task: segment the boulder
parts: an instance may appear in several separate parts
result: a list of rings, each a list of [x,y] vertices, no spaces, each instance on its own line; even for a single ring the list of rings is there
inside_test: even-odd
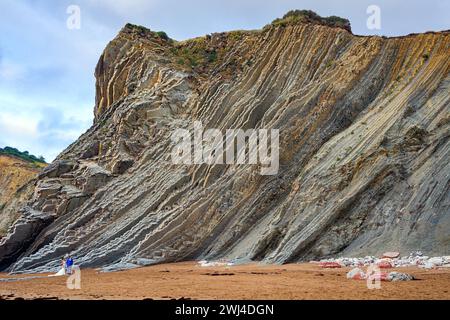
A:
[[[36,185],[35,194],[35,198],[38,199],[40,198],[45,199],[54,197],[58,194],[62,187],[62,186],[59,181],[58,182],[55,178],[50,180],[45,180],[41,181]]]
[[[351,270],[346,274],[347,279],[361,280],[366,279],[366,275],[365,274],[360,268],[355,268]]]
[[[431,263],[435,266],[440,266],[446,264],[446,259],[443,257],[433,257],[431,258],[427,261]]]
[[[99,141],[95,140],[88,145],[82,154],[81,153],[80,159],[85,159],[92,158],[98,156],[100,148],[100,144]]]
[[[426,269],[431,269],[435,268],[435,266],[432,262],[428,261],[426,262],[422,265],[418,266]]]
[[[44,177],[50,178],[54,178],[59,177],[63,174],[67,173],[73,170],[76,166],[76,162],[72,161],[64,160],[57,160],[45,168],[43,172],[39,175],[39,179],[46,178]]]
[[[100,166],[95,163],[85,163],[84,165],[85,167],[80,177],[77,178],[76,184],[78,188],[82,190],[83,193],[88,194],[92,194],[105,185],[113,178],[109,171]]]
[[[404,273],[396,272],[390,272],[388,275],[388,281],[396,282],[397,281],[407,281],[414,280],[414,278],[412,275]]]
[[[325,268],[339,268],[343,267],[338,263],[336,262],[322,262],[318,265],[320,265],[320,267]]]
[[[382,256],[382,258],[386,258],[393,259],[397,258],[401,255],[400,254],[399,252],[385,252]]]
[[[377,266],[382,269],[393,268],[393,264],[392,266],[391,262],[387,261],[380,261],[376,263]]]

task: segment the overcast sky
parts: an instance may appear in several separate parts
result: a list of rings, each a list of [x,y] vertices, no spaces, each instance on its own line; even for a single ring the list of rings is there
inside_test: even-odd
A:
[[[331,0],[327,1],[315,0],[191,0],[187,1],[161,0],[0,0],[0,148],[8,145],[38,155],[43,155],[49,162],[90,126],[93,118],[94,94],[94,69],[101,52],[126,22],[143,25],[155,31],[165,30],[171,38],[180,40],[215,32],[239,29],[258,29],[292,9],[311,9],[323,16],[336,15],[350,19],[354,34],[404,35],[415,32],[450,29],[450,0],[409,1],[397,0]],[[366,11],[369,5],[377,5],[381,11],[381,30],[368,30],[366,22],[369,16]],[[67,8],[71,5],[78,5],[81,11],[81,28],[73,30],[67,29]]]

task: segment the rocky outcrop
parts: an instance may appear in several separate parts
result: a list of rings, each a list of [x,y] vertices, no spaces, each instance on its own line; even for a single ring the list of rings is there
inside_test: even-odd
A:
[[[10,210],[11,202],[17,203],[25,200],[27,193],[25,185],[36,177],[39,172],[41,171],[44,164],[40,163],[32,163],[10,155],[2,154],[0,148],[0,237],[5,236],[8,228],[19,216],[15,205],[14,209]]]
[[[233,259],[281,263],[338,255],[375,255],[394,249],[402,253],[420,250],[429,255],[448,253],[450,241],[449,178],[450,32],[439,32],[392,38],[356,36],[344,28],[301,20],[267,26],[262,31],[244,31],[215,34],[178,43],[144,28],[127,25],[105,50],[96,69],[97,93],[94,126],[59,156],[57,162],[42,174],[27,204],[35,218],[24,217],[0,243],[0,265],[14,272],[45,271],[57,266],[59,256],[71,251],[82,266],[112,269],[191,259]],[[280,170],[275,176],[261,176],[258,165],[176,165],[171,162],[172,134],[177,128],[192,128],[193,121],[201,121],[205,128],[229,129],[268,128],[280,129]],[[31,224],[25,241],[21,226],[27,218]],[[36,216],[52,217],[34,223]]]

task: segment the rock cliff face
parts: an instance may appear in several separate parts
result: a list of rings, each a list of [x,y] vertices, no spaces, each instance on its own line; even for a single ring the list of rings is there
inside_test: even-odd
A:
[[[24,186],[36,177],[38,173],[42,170],[41,164],[34,164],[15,157],[3,154],[0,154],[0,237],[5,236],[8,226],[12,224],[19,215],[15,208],[18,201],[25,201],[28,192],[26,189],[31,187]],[[13,207],[10,202],[15,202]]]
[[[96,68],[97,90],[94,125],[45,170],[33,185],[26,206],[16,206],[21,217],[0,244],[0,268],[15,272],[45,271],[57,266],[60,256],[71,251],[83,267],[121,268],[191,259],[235,259],[282,263],[341,254],[377,254],[388,249],[403,251],[421,250],[429,254],[448,254],[450,246],[450,93],[450,32],[439,32],[392,38],[355,36],[346,29],[308,21],[271,24],[262,30],[221,33],[182,42],[174,42],[144,28],[128,24],[106,48]],[[171,135],[176,128],[192,128],[193,121],[201,121],[205,128],[263,128],[280,130],[280,170],[276,176],[260,176],[258,165],[173,165],[171,159]]]

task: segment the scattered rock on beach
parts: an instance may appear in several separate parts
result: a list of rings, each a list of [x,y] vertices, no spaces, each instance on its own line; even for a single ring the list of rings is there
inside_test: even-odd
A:
[[[346,267],[358,267],[369,266],[373,264],[377,265],[381,269],[404,267],[411,267],[416,266],[427,269],[440,268],[446,268],[450,263],[450,256],[433,257],[425,256],[421,251],[411,252],[408,256],[399,257],[398,252],[386,252],[381,259],[373,256],[369,256],[356,258],[342,257],[333,259],[333,258],[320,260],[319,262],[311,261],[311,263],[318,263],[321,267],[330,268],[339,268],[339,266]],[[398,258],[387,258],[387,256],[397,256],[398,253]]]
[[[387,252],[383,254],[382,258],[387,258],[392,259],[397,258],[401,255],[400,254],[399,252]]]
[[[358,268],[354,268],[347,273],[347,279],[358,280],[365,280],[369,278],[372,280],[388,281],[392,282],[401,281],[407,281],[414,280],[414,276],[406,273],[394,272],[380,272],[373,274],[369,275],[365,273],[362,269]]]
[[[414,278],[412,275],[404,273],[396,272],[390,272],[388,275],[388,280],[391,281],[395,282],[396,281],[407,281],[414,280]]]
[[[364,271],[359,268],[355,268],[351,270],[347,273],[347,279],[362,280],[366,278]]]
[[[388,261],[379,261],[376,265],[380,268],[385,269],[389,268],[393,268],[393,265]]]
[[[342,265],[336,262],[322,262],[318,265],[320,265],[320,267],[325,268],[341,268],[342,266]]]

